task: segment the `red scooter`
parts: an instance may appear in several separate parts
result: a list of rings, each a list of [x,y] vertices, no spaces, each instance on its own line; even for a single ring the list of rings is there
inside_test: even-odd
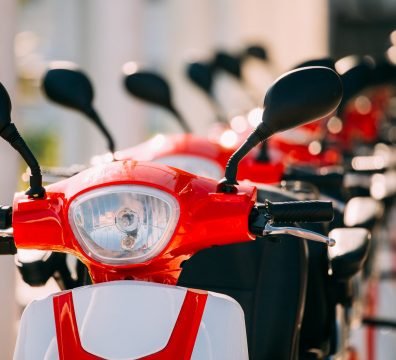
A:
[[[221,145],[189,134],[168,136],[159,135],[148,142],[127,150],[115,153],[115,158],[126,160],[131,158],[163,162],[168,165],[181,168],[190,172],[198,172],[214,177],[218,177],[222,170],[217,163],[222,163],[225,168],[228,155],[223,155],[223,162],[220,157],[216,157],[219,153],[218,148],[223,148]],[[137,72],[127,77],[125,82],[130,92],[145,100],[161,105],[171,111],[179,119],[183,129],[190,130],[172,103],[168,84],[160,77],[154,74],[145,72]],[[63,86],[67,77],[74,79],[73,88],[79,88],[90,87],[89,82],[81,72],[72,72],[62,69],[56,69],[48,72],[43,83],[49,97],[59,103],[79,109],[79,106],[74,106],[73,93]],[[347,218],[349,226],[364,225],[358,218],[371,222],[373,218],[366,218],[367,210],[360,218],[354,206],[356,202],[370,208],[372,204],[365,201],[356,199],[347,208]],[[256,160],[257,154],[252,159],[251,165],[246,166],[246,171],[252,173],[259,172],[255,164],[261,164]],[[358,253],[358,258],[364,260],[367,248],[366,242],[362,241]],[[92,97],[87,97],[87,107],[92,106]],[[354,230],[346,234],[352,241]],[[80,92],[80,97],[85,93],[92,94],[92,90]],[[314,292],[310,291],[312,296],[317,296],[315,286]],[[261,163],[266,166],[268,171],[271,164]],[[267,174],[262,172],[260,180],[265,181],[262,176]],[[262,197],[263,190],[258,194]],[[120,157],[123,153],[125,157]],[[341,233],[338,229],[337,234]],[[232,151],[227,149],[228,153]],[[310,299],[314,299],[311,295]]]
[[[324,202],[265,203],[256,205],[256,187],[236,183],[236,175],[239,161],[255,146],[275,133],[328,114],[339,104],[341,93],[339,78],[333,71],[323,68],[309,68],[288,73],[274,84],[266,96],[263,121],[229,160],[223,181],[218,182],[159,164],[129,161],[120,161],[94,167],[64,181],[43,187],[39,165],[10,120],[11,103],[5,89],[0,86],[0,135],[19,151],[31,169],[30,187],[26,193],[16,194],[12,210],[2,207],[0,213],[3,228],[13,226],[2,233],[0,250],[4,254],[14,254],[17,248],[51,250],[75,254],[86,264],[94,281],[123,280],[106,284],[99,284],[57,294],[32,304],[24,311],[14,359],[50,358],[107,359],[133,358],[150,359],[204,359],[211,358],[248,359],[243,314],[238,304],[230,298],[210,292],[163,285],[155,285],[150,282],[174,285],[193,257],[212,247],[226,248],[228,244],[251,243],[257,236],[264,241],[277,235],[290,234],[282,242],[293,242],[293,237],[304,238],[334,246],[333,240],[314,232],[294,227],[275,226],[281,222],[308,221],[328,221],[332,216],[331,204]],[[248,340],[252,358],[288,358],[296,358],[298,349],[296,332],[291,338],[285,336],[289,331],[280,321],[271,338],[253,329],[265,329],[262,317],[256,315]],[[287,314],[290,306],[280,307],[272,285],[263,306],[255,302],[252,308]],[[296,311],[293,328],[298,330],[301,312]],[[303,84],[304,94],[293,92],[294,86]],[[275,275],[270,271],[265,279],[270,279]]]

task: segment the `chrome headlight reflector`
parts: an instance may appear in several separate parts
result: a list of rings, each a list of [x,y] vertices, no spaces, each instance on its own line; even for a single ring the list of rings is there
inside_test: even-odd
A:
[[[169,194],[158,189],[137,185],[116,185],[101,188],[82,194],[72,201],[68,214],[71,227],[76,238],[87,255],[102,263],[124,265],[144,262],[158,255],[168,243],[173,234],[179,218],[180,209],[177,200]]]

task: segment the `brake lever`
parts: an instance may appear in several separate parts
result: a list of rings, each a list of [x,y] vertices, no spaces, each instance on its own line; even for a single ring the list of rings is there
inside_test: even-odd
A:
[[[323,243],[330,247],[334,246],[337,242],[333,239],[328,237],[312,231],[300,228],[294,227],[278,227],[272,226],[268,221],[263,231],[263,235],[270,235],[285,234],[305,239]]]

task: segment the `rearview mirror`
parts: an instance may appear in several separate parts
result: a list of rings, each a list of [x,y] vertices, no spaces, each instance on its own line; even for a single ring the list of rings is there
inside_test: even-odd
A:
[[[173,113],[178,120],[181,126],[185,132],[191,132],[190,128],[178,111],[177,111],[172,102],[171,90],[166,80],[159,75],[151,72],[143,71],[139,71],[125,76],[124,83],[128,92],[137,98],[162,107]]]
[[[225,71],[234,76],[238,79],[242,79],[241,64],[241,59],[237,57],[231,55],[221,51],[216,54],[215,60],[214,62],[217,67]]]
[[[267,52],[264,47],[263,47],[259,45],[251,45],[246,49],[245,54],[252,57],[259,59],[263,61],[268,61],[268,56]]]
[[[170,88],[168,84],[165,79],[158,75],[154,73],[150,72],[142,72],[135,72],[126,76],[124,82],[125,86],[129,93],[142,100],[158,105],[167,109],[173,113],[174,109],[171,98],[171,93]]]
[[[53,101],[64,106],[77,110],[89,116],[89,115],[92,110],[92,106],[94,95],[93,87],[87,76],[79,70],[75,70],[62,68],[57,68],[55,69],[51,69],[45,74],[42,85],[47,97]]]
[[[332,58],[328,57],[324,57],[326,58],[321,58],[308,60],[301,63],[294,67],[294,69],[296,69],[305,67],[314,66],[327,67],[333,70],[335,70],[335,62]]]
[[[0,84],[0,134],[4,128],[11,123],[11,111],[12,107],[11,102],[9,95],[7,91],[1,83]]]
[[[275,133],[287,130],[326,116],[336,109],[340,102],[342,97],[342,85],[339,77],[335,71],[325,67],[306,67],[291,71],[277,79],[269,89],[266,94],[264,101],[264,108],[262,128],[265,128],[269,136]]]
[[[191,81],[207,94],[210,97],[212,97],[213,75],[213,69],[212,65],[208,63],[199,62],[195,62],[187,65],[187,74]]]
[[[5,140],[23,157],[30,169],[31,174],[30,179],[30,188],[24,193],[34,199],[40,199],[45,197],[46,192],[42,185],[42,179],[40,166],[36,158],[19,133],[15,125],[11,121],[11,111],[12,107],[10,97],[4,86],[0,82],[0,136]]]
[[[361,61],[341,75],[342,85],[343,83],[344,94],[339,110],[341,112],[349,101],[356,96],[362,91],[371,85],[372,76],[374,71],[374,63],[363,59]]]
[[[99,129],[105,137],[108,143],[108,148],[112,154],[115,150],[114,140],[98,114],[93,107],[94,91],[91,83],[88,77],[81,71],[77,69],[65,68],[55,68],[48,70],[43,79],[42,87],[47,97],[51,100],[59,104],[79,111],[86,115]]]
[[[288,72],[276,80],[268,90],[264,100],[264,109],[262,121],[256,129],[230,158],[226,167],[225,178],[221,180],[219,190],[223,192],[230,192],[234,191],[234,186],[237,182],[236,178],[239,161],[256,145],[266,140],[272,135],[326,116],[334,111],[340,103],[342,96],[342,86],[340,78],[337,73],[330,69],[325,67],[306,67]]]

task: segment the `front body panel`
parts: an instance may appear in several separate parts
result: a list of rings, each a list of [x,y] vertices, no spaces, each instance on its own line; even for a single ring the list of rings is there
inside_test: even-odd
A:
[[[243,312],[238,303],[226,296],[214,293],[177,287],[131,281],[120,281],[84,287],[67,292],[63,292],[32,303],[26,309],[21,320],[14,360],[45,360],[77,358],[82,360],[95,359],[168,359],[172,358],[189,359],[248,359],[246,338]]]
[[[198,177],[192,174],[160,164],[121,161],[90,168],[73,177],[47,187],[47,198],[38,200],[32,200],[22,193],[16,194],[13,206],[13,222],[15,243],[18,248],[49,250],[70,253],[78,257],[88,268],[94,282],[129,279],[171,284],[175,284],[181,271],[180,264],[198,251],[213,246],[253,240],[255,238],[248,229],[248,218],[256,199],[255,187],[239,185],[236,193],[226,194],[217,192],[217,181],[208,178]],[[96,260],[82,248],[74,235],[69,222],[69,208],[71,203],[85,193],[98,189],[105,191],[111,187],[128,185],[143,186],[166,193],[177,201],[180,209],[179,219],[170,239],[161,252],[152,258],[137,264],[104,264]]]

